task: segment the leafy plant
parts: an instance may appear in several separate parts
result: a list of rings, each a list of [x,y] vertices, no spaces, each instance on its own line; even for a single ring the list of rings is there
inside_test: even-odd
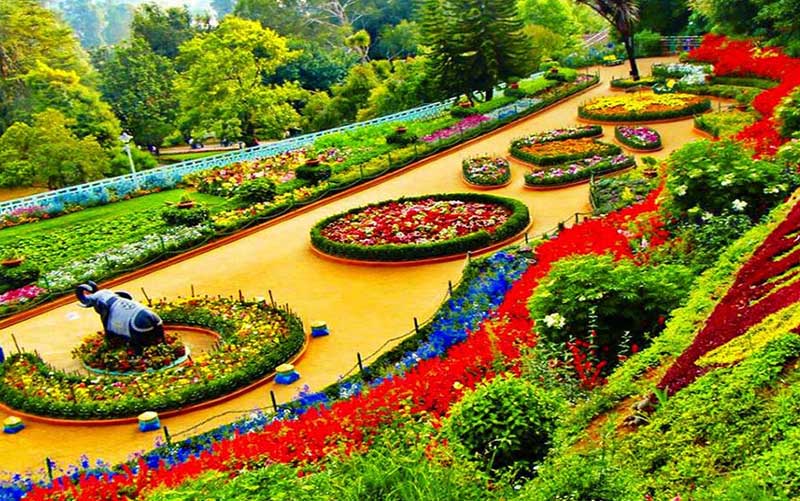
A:
[[[543,458],[549,449],[556,420],[563,409],[563,401],[556,394],[537,387],[521,379],[510,377],[499,377],[492,381],[479,385],[474,391],[465,395],[453,408],[443,427],[444,434],[449,438],[463,445],[471,455],[487,462],[489,469],[496,470],[513,466],[529,467]]]
[[[295,171],[297,178],[315,184],[323,181],[331,177],[332,171],[331,166],[327,164],[321,164],[317,165],[300,165]]]
[[[19,265],[12,267],[0,266],[0,293],[19,288],[36,282],[40,275],[40,270],[37,265],[30,261],[26,261]],[[19,254],[13,254],[16,256]]]
[[[276,196],[276,185],[272,180],[265,178],[256,178],[243,183],[236,189],[236,197],[242,201],[251,204],[270,201]]]
[[[209,220],[210,214],[208,208],[201,206],[188,207],[172,206],[164,209],[161,213],[161,217],[168,226],[195,226]]]

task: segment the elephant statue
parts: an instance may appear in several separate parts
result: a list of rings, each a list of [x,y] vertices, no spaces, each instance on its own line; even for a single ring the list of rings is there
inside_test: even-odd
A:
[[[107,337],[118,336],[122,338],[133,347],[137,354],[141,354],[143,345],[155,344],[164,341],[164,329],[162,320],[156,313],[140,303],[136,302],[128,292],[122,291],[115,292],[107,289],[100,289],[92,280],[77,286],[75,293],[81,307],[88,308],[93,307],[100,316]]]

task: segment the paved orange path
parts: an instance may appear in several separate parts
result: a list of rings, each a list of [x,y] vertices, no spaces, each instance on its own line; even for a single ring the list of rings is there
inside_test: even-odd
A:
[[[162,420],[174,435],[221,413],[269,406],[269,390],[274,390],[280,402],[291,399],[304,384],[316,391],[331,383],[354,366],[357,352],[366,355],[394,345],[385,341],[413,329],[413,318],[426,319],[434,313],[445,296],[448,280],[458,281],[464,260],[428,265],[413,265],[389,268],[337,264],[315,256],[309,248],[309,229],[323,217],[370,202],[407,195],[470,191],[461,181],[460,168],[462,158],[486,153],[504,155],[512,138],[575,123],[576,107],[582,100],[609,93],[607,81],[613,76],[624,76],[626,67],[601,68],[602,85],[549,110],[527,119],[506,130],[492,134],[372,188],[355,193],[265,229],[240,240],[119,286],[141,297],[140,290],[143,286],[151,297],[188,296],[192,284],[198,294],[237,295],[240,288],[246,297],[265,296],[270,288],[279,304],[288,303],[306,321],[326,319],[333,333],[329,337],[313,340],[304,358],[296,365],[303,378],[290,387],[268,384],[218,406]],[[140,434],[134,424],[111,426],[54,426],[29,421],[23,433],[0,436],[0,470],[19,471],[40,469],[48,456],[64,468],[83,454],[115,463],[127,459],[132,452],[150,449],[157,434]],[[9,334],[13,333],[26,350],[37,350],[45,359],[61,367],[73,364],[69,353],[82,337],[101,327],[93,310],[83,310],[72,304],[13,326],[0,334],[0,343],[7,351],[13,347]],[[522,169],[514,168],[512,185],[492,192],[526,201],[533,216],[532,234],[547,231],[576,212],[588,211],[588,185],[543,192],[524,190]],[[697,138],[691,133],[691,120],[654,126],[662,133],[665,149],[653,156],[662,157],[686,142]],[[198,428],[194,434],[233,420],[237,416],[229,413]],[[614,129],[605,126],[605,140],[612,141]]]

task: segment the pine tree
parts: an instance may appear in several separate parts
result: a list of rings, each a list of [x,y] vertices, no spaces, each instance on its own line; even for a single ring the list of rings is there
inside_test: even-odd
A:
[[[420,18],[426,38],[425,42],[431,52],[432,70],[436,73],[441,89],[451,95],[467,94],[471,99],[474,91],[483,91],[486,99],[492,98],[494,84],[513,76],[524,76],[529,70],[529,60],[532,49],[529,40],[523,31],[523,23],[519,17],[516,0],[446,0],[442,1],[424,0],[420,8]]]

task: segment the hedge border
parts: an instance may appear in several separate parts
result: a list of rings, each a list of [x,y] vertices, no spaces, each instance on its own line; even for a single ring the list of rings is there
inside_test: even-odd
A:
[[[529,189],[537,189],[542,190],[560,188],[583,183],[589,181],[593,176],[598,177],[631,169],[636,166],[635,158],[629,156],[625,163],[612,168],[610,166],[606,168],[602,167],[587,169],[577,174],[561,177],[563,181],[559,182],[539,181],[541,182],[529,182],[529,174],[525,174],[525,187]]]
[[[461,254],[485,248],[506,240],[522,232],[531,223],[530,214],[527,205],[515,199],[480,193],[454,193],[417,196],[386,200],[361,206],[324,218],[313,226],[310,232],[312,248],[323,254],[355,261],[380,262],[411,262]],[[484,230],[447,241],[429,244],[407,245],[390,244],[378,246],[364,246],[335,242],[322,236],[322,229],[334,221],[353,213],[360,212],[367,208],[380,206],[392,202],[414,201],[426,199],[443,200],[457,200],[465,202],[477,202],[498,204],[513,211],[508,220],[491,234]]]

